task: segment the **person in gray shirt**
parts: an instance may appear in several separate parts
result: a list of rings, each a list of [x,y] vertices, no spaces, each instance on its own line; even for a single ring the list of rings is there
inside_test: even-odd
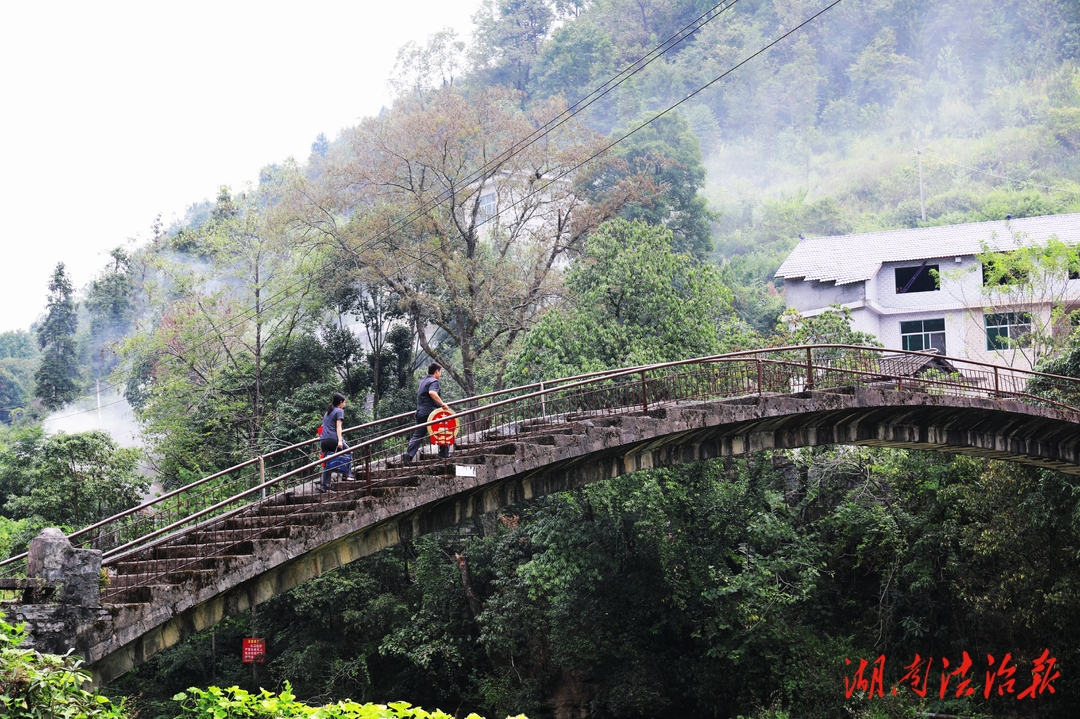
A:
[[[441,388],[440,380],[442,371],[442,366],[434,362],[428,366],[428,375],[420,384],[418,390],[416,418],[416,424],[426,423],[431,412],[440,407],[452,411],[439,395]],[[405,464],[410,464],[421,446],[428,436],[428,427],[418,427],[410,439],[404,458]],[[449,446],[439,446],[439,456],[445,458],[449,456]]]

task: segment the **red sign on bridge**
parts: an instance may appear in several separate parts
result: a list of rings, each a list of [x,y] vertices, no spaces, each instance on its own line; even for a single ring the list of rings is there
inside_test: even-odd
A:
[[[265,663],[265,640],[261,638],[244,638],[242,641],[242,663]]]

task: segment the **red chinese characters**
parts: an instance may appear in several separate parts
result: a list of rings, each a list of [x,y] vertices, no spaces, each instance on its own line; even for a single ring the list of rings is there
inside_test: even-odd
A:
[[[909,665],[905,667],[907,673],[900,679],[900,683],[910,682],[911,688],[914,693],[921,697],[925,697],[927,690],[927,679],[929,675],[930,667],[933,661],[932,657],[928,660],[923,660],[917,652],[914,661]],[[897,692],[895,685],[893,691],[894,696]],[[925,671],[921,668],[925,665]]]
[[[1016,667],[1011,653],[1006,653],[1000,661],[991,654],[986,654],[987,668],[982,694],[988,700],[996,689],[998,697],[1013,695],[1018,700],[1033,699],[1047,693],[1057,693],[1052,683],[1061,676],[1048,648],[1033,660],[1031,684],[1016,694]],[[960,664],[954,667],[948,658],[941,657],[937,697],[944,699],[952,692],[952,698],[972,697],[977,689],[972,683],[973,660],[967,651],[963,651]],[[858,667],[852,676],[844,676],[845,696],[850,699],[856,691],[865,692],[867,698],[883,697],[886,656],[881,654],[872,664],[865,659],[860,658]],[[891,692],[895,697],[901,687],[906,687],[922,699],[927,695],[931,670],[935,660],[932,656],[924,659],[917,653],[912,662],[904,666],[905,672]],[[852,666],[851,658],[844,658],[845,665]],[[871,668],[869,680],[866,675],[867,668]]]
[[[955,698],[967,697],[973,695],[975,691],[970,685],[971,681],[969,678],[965,678],[972,667],[973,663],[968,653],[965,650],[962,654],[962,661],[959,667],[951,672],[942,672],[939,694],[939,698],[945,699],[948,687],[953,677],[957,677],[960,680],[955,694]],[[942,658],[943,669],[947,669],[950,665],[947,658]]]
[[[856,690],[868,691],[868,697],[872,697],[876,689],[877,697],[883,697],[884,668],[886,657],[882,655],[874,662],[870,681],[865,680],[865,671],[869,663],[864,659],[860,659],[860,664],[851,681],[845,676],[845,693],[847,698],[851,697]],[[851,660],[845,657],[845,663],[850,666]]]
[[[996,672],[987,670],[983,692],[984,698],[989,698],[996,680],[1002,680],[997,684],[999,696],[1003,696],[1007,693],[1012,694],[1014,690],[1015,679],[1012,678],[1016,671],[1015,667],[1008,666],[1012,657],[1011,653],[1006,653],[999,666]],[[988,666],[992,669],[995,663],[995,658],[988,654],[987,657]]]
[[[242,644],[242,652],[241,661],[244,663],[263,663],[265,660],[265,641],[261,638],[244,638]]]
[[[1047,690],[1053,695],[1056,689],[1049,683],[1060,677],[1060,673],[1055,670],[1056,658],[1049,656],[1049,649],[1044,649],[1043,653],[1035,660],[1032,672],[1032,684],[1018,695],[1016,699],[1034,698]]]

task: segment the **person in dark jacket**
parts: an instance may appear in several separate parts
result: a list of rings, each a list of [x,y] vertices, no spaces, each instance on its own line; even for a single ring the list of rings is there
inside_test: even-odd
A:
[[[323,417],[322,430],[320,436],[320,448],[324,455],[329,455],[347,448],[342,433],[342,427],[344,416],[345,396],[340,393],[334,393],[331,403]],[[325,462],[318,491],[323,492],[331,491],[331,476],[330,462]]]
[[[452,411],[448,405],[442,400],[439,394],[441,387],[440,381],[442,368],[438,363],[432,362],[428,368],[428,376],[422,380],[418,389],[416,420],[417,424],[426,423],[431,412],[440,407],[448,411]],[[404,459],[405,464],[410,464],[414,459],[420,447],[428,437],[428,427],[418,427],[410,439]],[[439,456],[444,458],[449,456],[449,446],[439,446]]]

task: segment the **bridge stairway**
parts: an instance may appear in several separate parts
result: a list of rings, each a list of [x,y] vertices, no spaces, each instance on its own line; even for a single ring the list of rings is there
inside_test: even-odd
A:
[[[459,448],[450,460],[430,459],[417,465],[415,473],[400,475],[406,468],[398,458],[372,467],[370,483],[362,477],[348,480],[337,478],[329,493],[318,493],[315,488],[318,479],[284,491],[277,492],[221,517],[210,519],[147,548],[137,550],[108,564],[108,589],[102,602],[115,605],[144,604],[184,585],[209,583],[249,561],[257,554],[272,552],[274,547],[286,549],[311,529],[344,522],[359,508],[399,500],[419,491],[421,485],[453,476],[458,464],[485,464],[491,455],[513,455],[522,441],[547,446],[575,441],[573,426],[547,426],[516,427],[512,437],[499,432],[487,433],[481,442]],[[364,468],[356,466],[356,472],[361,475]]]
[[[358,479],[335,481],[329,494],[315,491],[316,476],[291,486],[275,484],[248,504],[222,503],[219,516],[204,516],[172,533],[104,561],[107,586],[102,593],[100,615],[80,629],[96,680],[106,681],[176,641],[193,627],[204,627],[241,607],[278,592],[277,586],[291,586],[400,539],[401,518],[418,509],[424,517],[427,505],[451,497],[473,481],[457,477],[459,465],[515,466],[528,444],[548,447],[578,444],[589,428],[602,428],[618,419],[596,418],[553,425],[549,422],[516,422],[476,436],[471,444],[459,446],[451,459],[428,458],[407,467],[398,456],[355,466]]]
[[[212,519],[150,547],[138,550],[108,565],[109,589],[104,601],[109,604],[147,604],[159,590],[194,581],[199,584],[208,582],[248,560],[260,549],[265,553],[272,546],[287,547],[297,534],[310,527],[341,522],[359,507],[399,498],[417,491],[423,481],[454,473],[450,463],[423,465],[422,474],[398,477],[372,485],[362,479],[334,481],[331,492],[319,493],[313,488],[318,479],[301,486],[271,495],[226,516]]]

